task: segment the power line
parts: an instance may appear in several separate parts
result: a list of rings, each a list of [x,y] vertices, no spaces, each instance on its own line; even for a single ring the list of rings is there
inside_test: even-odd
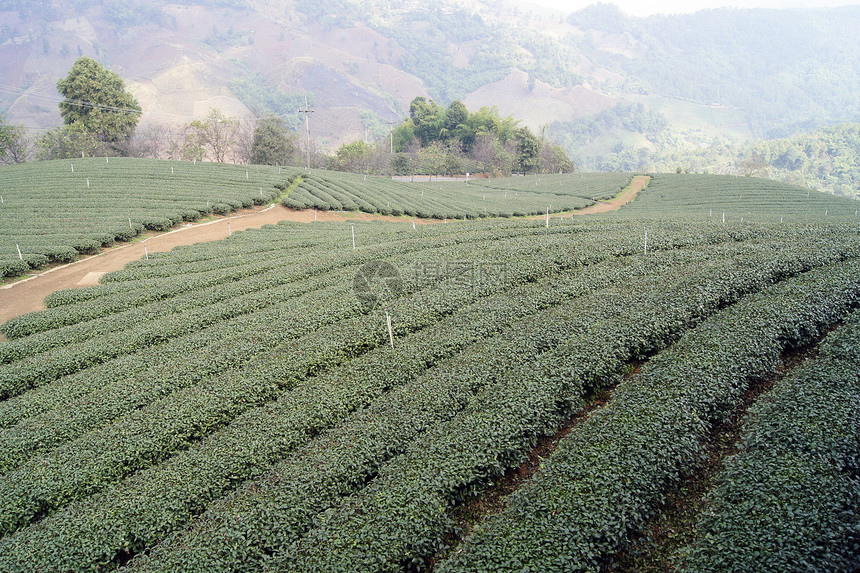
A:
[[[0,84],[0,92],[3,92],[45,99],[59,103],[95,109],[110,111],[140,114],[142,110],[131,108],[112,106],[79,100],[72,100],[37,92],[29,92],[22,89]]]

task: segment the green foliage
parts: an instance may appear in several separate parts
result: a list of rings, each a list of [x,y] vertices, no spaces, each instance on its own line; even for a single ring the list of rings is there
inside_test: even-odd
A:
[[[342,144],[336,152],[336,158],[339,170],[355,172],[367,171],[369,165],[370,157],[373,151],[373,147],[361,140],[357,140],[352,142]]]
[[[7,399],[0,411],[0,441],[8,456],[1,479],[3,527],[19,530],[0,541],[0,563],[34,569],[75,569],[111,564],[118,555],[138,553],[159,543],[161,549],[129,566],[146,569],[208,569],[260,563],[267,553],[303,537],[323,535],[313,516],[372,482],[360,499],[371,500],[395,478],[405,485],[416,470],[398,471],[406,459],[462,451],[463,473],[445,486],[446,495],[459,495],[458,480],[499,466],[470,458],[494,448],[528,447],[533,430],[522,430],[526,403],[542,428],[566,409],[546,376],[570,362],[597,379],[625,365],[625,353],[594,351],[594,342],[640,354],[648,344],[666,345],[691,316],[715,311],[726,301],[811,265],[822,265],[856,250],[856,240],[832,228],[803,234],[787,229],[699,228],[669,224],[644,258],[635,223],[567,222],[549,227],[525,221],[430,226],[414,229],[409,225],[356,225],[359,249],[342,248],[349,226],[284,224],[158,255],[105,278],[103,286],[53,297],[50,310],[18,323],[57,324],[4,344],[2,375],[7,382],[35,368],[41,389]],[[386,308],[394,318],[395,349],[389,348],[382,312],[365,314],[350,291],[357,266],[383,257],[400,269],[405,288]],[[497,445],[451,449],[432,440],[479,435]],[[502,425],[490,421],[490,409],[517,407],[517,415],[503,415],[504,427],[526,438],[496,440]],[[464,275],[463,260],[504,269],[496,275]],[[263,479],[217,502],[246,479]],[[646,324],[649,334],[626,335],[632,324]],[[533,385],[517,383],[533,371],[540,372]],[[190,537],[170,535],[194,522]],[[48,514],[36,524],[25,525],[40,509]],[[521,392],[543,396],[544,402],[518,398]],[[247,543],[235,544],[237,522]],[[774,250],[782,248],[782,258],[770,264]],[[204,520],[193,518],[211,504]],[[687,311],[673,310],[681,298]],[[620,284],[637,285],[619,294]],[[441,467],[454,472],[454,459]]]
[[[259,120],[256,124],[251,152],[251,163],[265,165],[284,165],[289,164],[298,150],[298,136],[294,133],[289,131],[285,120],[277,116],[268,116]]]
[[[846,325],[829,334],[822,345],[819,357],[800,366],[779,383],[749,410],[739,454],[729,459],[709,497],[709,511],[701,517],[696,542],[681,557],[689,571],[814,570],[854,570],[860,563],[860,519],[855,510],[860,502],[860,483],[857,476],[860,469],[860,376],[860,315],[856,311]]]
[[[288,178],[291,173],[265,168],[251,168],[250,178],[246,178],[246,169],[233,166],[123,158],[79,159],[32,163],[4,168],[0,173],[3,202],[0,206],[0,260],[5,276],[17,274],[30,267],[37,268],[48,262],[65,262],[73,258],[69,250],[92,254],[116,241],[128,241],[145,229],[164,230],[181,221],[194,220],[207,213],[226,212],[273,200],[280,193],[273,187]],[[16,243],[29,264],[23,269],[17,253]]]
[[[443,139],[443,132],[446,122],[446,114],[445,109],[440,106],[433,100],[428,100],[421,95],[412,100],[409,113],[411,122],[416,136],[420,141],[422,146],[427,146],[434,141]]]
[[[766,375],[777,362],[780,352],[793,345],[804,345],[829,325],[844,317],[860,296],[856,280],[860,266],[856,260],[813,270],[750,296],[689,332],[672,348],[658,355],[643,368],[641,374],[617,388],[611,403],[588,418],[560,441],[557,450],[543,462],[541,474],[509,498],[506,508],[473,533],[440,571],[520,571],[525,568],[546,571],[594,570],[641,527],[663,499],[664,492],[679,482],[683,469],[697,465],[710,429],[725,420],[750,382]],[[714,570],[749,570],[746,566],[728,569],[715,562]]]
[[[529,173],[537,171],[539,166],[539,160],[541,149],[541,142],[531,131],[528,127],[523,127],[517,129],[514,133],[514,137],[517,143],[517,152],[516,157],[515,170],[522,173]]]
[[[104,14],[107,21],[115,28],[122,29],[152,24],[160,28],[176,27],[176,19],[164,12],[163,7],[137,4],[124,0],[106,0],[104,4]]]
[[[556,566],[538,561],[545,549],[588,564],[601,562],[642,525],[680,474],[695,467],[706,427],[725,419],[747,382],[769,370],[786,345],[802,344],[860,302],[857,218],[804,212],[805,190],[753,178],[658,176],[633,204],[612,217],[488,220],[432,225],[369,223],[283,223],[148,257],[102,278],[100,286],[54,293],[46,301],[48,309],[6,322],[0,352],[0,571],[126,569],[133,571],[327,570],[398,570],[419,565],[455,536],[450,510],[522,462],[540,436],[554,434],[591,392],[614,383],[631,365],[662,351],[617,391],[606,407],[580,424],[545,465],[547,477],[518,493],[510,511],[538,516],[512,526],[513,540],[488,535],[489,554],[547,571]],[[561,208],[614,196],[631,178],[623,174],[546,175],[442,184],[412,184],[339,172],[305,171],[110,158],[3,168],[4,207],[0,236],[5,243],[41,233],[52,239],[27,256],[75,257],[68,245],[116,240],[110,229],[78,237],[94,220],[128,226],[126,211],[140,205],[134,233],[148,220],[159,227],[215,207],[252,205],[264,184],[264,201],[283,195],[290,206],[463,216]],[[354,291],[360,268],[388,260],[401,279],[380,308],[368,309]],[[768,222],[721,221],[701,216],[702,204],[741,201]],[[852,337],[831,339],[821,352],[854,361],[858,346]],[[46,203],[4,189],[48,188]],[[33,213],[61,211],[64,216],[45,223]],[[773,214],[794,208],[792,219],[779,225]],[[479,543],[469,543],[460,556],[471,559]],[[20,220],[17,237],[2,225]],[[649,228],[647,255],[643,248],[643,223]],[[391,316],[392,348],[385,315]]]
[[[254,44],[254,38],[253,31],[237,31],[231,26],[225,31],[219,31],[214,25],[212,31],[206,38],[204,42],[214,49],[224,49],[230,47],[236,47]]]
[[[784,136],[784,129],[808,128],[825,123],[855,120],[860,110],[857,99],[860,51],[853,29],[860,21],[860,11],[855,6],[827,10],[789,11],[720,9],[680,15],[660,15],[638,20],[620,16],[617,8],[607,5],[597,5],[570,15],[571,23],[617,34],[628,34],[637,44],[634,58],[601,51],[581,40],[578,45],[586,55],[638,82],[642,93],[653,93],[706,104],[717,103],[744,110],[755,135]]]
[[[632,165],[617,166],[611,163],[612,155],[594,156],[587,155],[581,150],[607,137],[618,137],[627,132],[644,135],[648,141],[657,144],[663,141],[670,127],[666,117],[660,112],[647,109],[643,104],[621,101],[613,108],[591,116],[568,122],[552,122],[549,132],[553,138],[558,140],[572,156],[577,163],[587,169],[609,171],[642,169],[648,160]]]
[[[295,209],[312,208],[327,210],[358,210],[386,215],[406,215],[436,219],[463,218],[473,219],[481,217],[498,216],[507,217],[546,213],[547,209],[554,213],[572,210],[592,205],[596,199],[613,197],[631,181],[628,174],[553,175],[526,178],[471,180],[468,184],[461,182],[445,182],[437,186],[426,183],[407,183],[379,177],[368,178],[358,175],[333,172],[317,172],[304,177],[296,188],[282,203]],[[429,151],[436,153],[430,160],[444,163],[447,159],[444,151],[432,146]]]
[[[272,115],[281,116],[289,129],[294,131],[300,127],[301,120],[297,111],[304,107],[307,95],[290,95],[277,86],[271,85],[262,74],[252,74],[246,78],[231,80],[228,85],[232,93],[257,115]],[[313,94],[309,94],[310,100],[310,105],[313,105]]]
[[[367,0],[331,0],[323,3],[312,0],[296,0],[296,10],[306,15],[314,21],[326,28],[340,27],[345,28],[353,27],[356,22],[366,21],[373,17],[373,12],[371,2]]]
[[[572,13],[568,17],[568,22],[573,25],[585,29],[592,29],[604,32],[615,32],[626,24],[630,26],[631,20],[620,8],[613,4],[601,2],[591,5]]]
[[[26,135],[26,131],[23,125],[13,125],[9,123],[4,115],[0,112],[0,164],[16,164],[26,161],[30,153],[30,143]]]
[[[613,215],[618,217],[661,218],[675,219],[681,217],[692,220],[720,223],[724,220],[732,222],[782,222],[788,224],[805,221],[824,221],[857,222],[860,202],[770,180],[749,177],[691,174],[660,174],[654,176],[640,197],[647,197],[646,201],[637,200]]]
[[[141,108],[132,95],[126,91],[124,83],[116,72],[109,71],[96,61],[86,57],[81,57],[75,62],[66,78],[59,80],[56,87],[65,100],[59,104],[61,115],[66,126],[80,129],[100,142],[108,144],[115,144],[127,139],[133,134],[138,121]]]
[[[736,155],[756,155],[766,162],[774,178],[807,186],[839,195],[856,198],[860,197],[860,136],[860,124],[852,123],[822,129],[809,134],[799,134],[789,138],[772,140],[763,140],[743,145]]]
[[[416,172],[429,174],[458,173],[457,162],[462,151],[466,151],[466,158],[485,166],[487,171],[500,172],[507,174],[516,171],[524,174],[539,171],[542,142],[526,127],[516,128],[518,121],[512,117],[500,118],[496,107],[483,107],[473,114],[460,101],[454,101],[446,110],[435,102],[419,96],[410,103],[410,117],[394,129],[392,136],[397,142],[395,149],[401,152],[410,151],[416,144],[421,147],[411,165],[405,164],[400,159],[395,169],[399,173],[408,174]],[[572,166],[563,149],[557,146],[552,149],[552,172],[566,171],[554,169],[559,165]],[[504,155],[510,156],[510,160],[498,160]]]
[[[4,11],[15,12],[22,18],[37,17],[44,21],[51,21],[57,19],[60,9],[49,0],[0,0],[0,10]]]
[[[433,2],[428,5],[412,6],[406,5],[386,19],[368,17],[365,22],[380,33],[408,49],[401,59],[400,66],[403,70],[422,78],[436,98],[443,102],[450,102],[462,98],[482,85],[502,79],[509,74],[513,59],[511,55],[516,51],[504,32],[497,26],[486,21],[479,15],[460,6],[441,2]],[[476,46],[465,67],[456,66],[448,47],[460,43],[469,43]]]
[[[39,160],[70,159],[87,156],[113,156],[116,152],[116,147],[101,140],[94,133],[87,131],[84,126],[76,124],[53,128],[45,132],[36,144],[36,155]]]
[[[224,116],[220,110],[212,108],[204,119],[192,121],[189,125],[191,144],[203,150],[205,156],[209,156],[213,162],[225,163],[235,143],[234,139],[238,128],[238,122],[236,118]]]

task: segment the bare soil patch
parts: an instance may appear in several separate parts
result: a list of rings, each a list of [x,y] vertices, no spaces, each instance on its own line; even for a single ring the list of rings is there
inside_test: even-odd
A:
[[[589,207],[579,210],[573,212],[573,214],[580,215],[585,215],[603,213],[619,209],[634,199],[639,192],[646,187],[650,180],[650,176],[635,176],[628,187],[627,187],[616,197],[609,201],[600,201]]]

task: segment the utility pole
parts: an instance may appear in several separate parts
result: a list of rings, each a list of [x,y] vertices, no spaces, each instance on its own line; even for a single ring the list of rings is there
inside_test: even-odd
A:
[[[308,100],[306,94],[306,105],[304,109],[297,110],[301,113],[305,114],[306,125],[307,141],[307,166],[309,170],[311,166],[310,161],[310,141],[309,118],[309,114],[315,112],[315,110],[309,107]]]
[[[393,155],[393,128],[395,124],[399,123],[399,121],[395,121],[387,120],[386,121],[390,126],[390,154]]]

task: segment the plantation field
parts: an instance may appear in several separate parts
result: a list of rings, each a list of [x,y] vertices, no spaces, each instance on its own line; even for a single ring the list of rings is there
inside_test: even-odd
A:
[[[715,175],[687,174],[658,174],[652,178],[645,194],[647,200],[633,202],[626,208],[612,216],[627,219],[682,219],[694,221],[721,223],[723,221],[740,223],[779,222],[790,223],[833,222],[858,224],[860,220],[860,201],[809,190],[801,187],[764,179]]]
[[[243,166],[120,158],[90,158],[25,164],[0,168],[0,277],[13,276],[57,262],[68,262],[117,242],[130,240],[146,230],[164,231],[184,221],[193,221],[210,214],[222,214],[282,199],[285,206],[296,209],[318,209],[446,219],[523,215],[564,211],[592,205],[596,199],[611,198],[630,182],[630,174],[593,174],[509,179],[505,188],[493,188],[492,184],[458,183],[403,183],[384,178],[343,173],[258,166]]]
[[[287,223],[235,233],[226,240],[176,248],[102,277],[100,286],[54,292],[45,301],[48,308],[0,324],[0,490],[0,571],[570,571],[603,569],[662,512],[662,502],[700,467],[711,450],[711,432],[735,416],[749,390],[766,377],[776,377],[743,423],[740,454],[726,462],[694,540],[680,549],[678,562],[689,571],[843,570],[857,566],[860,454],[860,222],[850,201],[753,179],[658,174],[635,201],[610,216],[538,219],[480,217],[484,192],[498,215],[522,199],[524,212],[546,213],[546,198],[612,198],[631,176],[547,176],[452,184],[398,184],[352,175],[297,171],[276,182],[277,168],[268,169],[272,198],[288,190],[285,202],[318,201],[316,208],[351,209],[413,213],[446,205],[470,220],[430,226],[405,222]],[[496,508],[485,501],[515,475],[523,479]],[[523,468],[550,436],[555,443],[533,475]],[[805,346],[812,357],[798,367],[781,367],[785,356]]]
[[[482,217],[511,217],[570,211],[593,205],[596,201],[613,198],[631,182],[631,175],[622,173],[603,173],[548,175],[494,179],[473,179],[466,182],[440,182],[410,183],[378,178],[367,178],[353,174],[324,171],[305,173],[297,186],[284,201],[285,206],[299,209],[308,208],[359,211],[388,215],[408,215],[418,217],[441,219],[476,219]]]
[[[80,254],[91,254],[118,241],[128,241],[145,230],[164,231],[183,221],[192,221],[208,214],[220,214],[273,201],[281,194],[274,186],[286,180],[289,174],[269,167],[195,163],[123,158],[90,158],[29,163],[0,169],[0,263],[0,277],[13,275],[54,262],[74,261]]]

